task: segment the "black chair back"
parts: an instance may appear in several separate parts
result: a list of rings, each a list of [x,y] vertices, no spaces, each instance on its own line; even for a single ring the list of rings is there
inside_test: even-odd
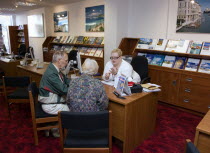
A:
[[[4,76],[4,82],[6,87],[22,87],[20,88],[27,87],[30,83],[30,77],[26,76],[13,77],[11,76]]]
[[[62,127],[67,129],[71,131],[71,130],[76,131],[86,131],[104,129],[109,128],[109,111],[90,112],[70,112],[62,111],[61,114]]]
[[[25,54],[27,51],[26,45],[25,44],[21,44],[18,50],[18,54],[21,56],[25,56]]]
[[[77,54],[78,50],[73,50],[69,52],[68,57],[68,61],[72,61],[72,65],[70,66],[74,66],[72,67],[77,68],[78,64],[77,63]],[[74,70],[72,68],[69,70]]]
[[[71,50],[68,55],[68,61],[72,60],[75,61],[77,60],[77,54],[78,50]]]
[[[135,72],[136,71],[140,76],[141,80],[145,80],[145,78],[148,78],[148,61],[146,57],[144,56],[137,56],[133,57],[133,58],[131,62],[131,64]]]
[[[36,82],[32,82],[30,85],[29,83],[28,90],[31,91],[34,101],[35,100],[39,93],[39,89],[37,87]]]

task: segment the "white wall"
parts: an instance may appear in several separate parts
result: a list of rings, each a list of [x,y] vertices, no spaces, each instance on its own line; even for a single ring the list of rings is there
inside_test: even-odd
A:
[[[46,22],[45,22],[46,20],[44,19],[44,25],[45,37],[41,38],[37,38],[29,37],[29,46],[32,46],[34,50],[34,54],[36,59],[40,59],[40,61],[43,61],[43,57],[42,46],[43,43],[46,38]],[[19,14],[16,15],[16,25],[19,25],[28,24],[27,20],[27,16],[29,15],[40,14],[45,14],[45,9],[43,8],[39,8],[41,9],[37,9],[29,11]]]
[[[128,37],[140,38],[166,38],[167,34],[167,27],[168,7],[168,0],[140,0],[142,1],[136,0],[132,0],[130,3],[129,16],[128,20],[129,24],[128,29]]]
[[[105,32],[104,36],[105,40],[105,48],[104,46],[105,54],[105,64],[108,60],[109,61],[110,54],[112,50],[118,47],[120,42],[122,38],[127,36],[128,34],[128,19],[129,1],[127,0],[116,0],[112,1],[106,1],[105,6]]]
[[[139,0],[131,0],[130,3],[129,16],[128,37],[135,37],[140,38],[138,37],[153,38],[159,38],[176,39],[197,40],[205,41],[209,41],[210,39],[210,34],[185,33],[176,33],[176,24],[178,5],[178,0]]]
[[[210,41],[210,34],[196,34],[176,33],[176,18],[177,14],[178,0],[105,0],[85,0],[85,1],[73,3],[72,4],[62,5],[51,8],[40,9],[28,12],[17,16],[16,19],[17,25],[20,24],[27,23],[26,14],[36,13],[40,13],[40,12],[45,14],[45,27],[46,36],[69,35],[99,36],[105,36],[105,64],[109,59],[110,53],[113,49],[118,47],[122,38],[125,37],[129,37],[138,38],[142,37],[149,38],[156,38],[179,39],[185,39],[206,41]],[[105,4],[105,32],[85,32],[85,7],[88,7]],[[63,11],[69,11],[69,27],[70,29],[68,33],[54,33],[53,20],[53,13]],[[43,40],[39,38],[30,38],[30,44],[35,48],[35,55],[41,58],[42,54],[41,46],[43,42]]]
[[[34,49],[35,54],[36,58],[40,59],[40,61],[43,61],[43,58],[42,45],[47,36],[58,36],[71,35],[76,36],[80,35],[85,36],[93,36],[97,37],[104,36],[104,32],[86,32],[85,29],[85,8],[88,7],[100,5],[104,5],[104,0],[84,0],[86,1],[78,2],[74,3],[65,5],[61,5],[53,7],[49,7],[38,9],[33,10],[21,13],[16,15],[16,25],[28,24],[27,23],[27,17],[28,15],[44,13],[44,21],[45,37],[43,38],[29,38],[29,45],[33,47]],[[58,32],[56,33],[54,32],[53,13],[59,12],[63,12],[61,11],[68,11],[69,15],[69,32],[67,33]]]
[[[47,31],[48,35],[55,36],[68,35],[79,36],[77,35],[88,36],[95,36],[97,37],[104,36],[104,32],[86,32],[85,29],[85,8],[99,5],[104,5],[104,0],[87,0],[79,2],[65,5],[63,5],[58,6],[51,8],[46,8],[46,21],[48,26]],[[68,11],[69,15],[69,31],[68,33],[56,32],[56,33],[54,32],[53,13],[61,12],[63,11]]]

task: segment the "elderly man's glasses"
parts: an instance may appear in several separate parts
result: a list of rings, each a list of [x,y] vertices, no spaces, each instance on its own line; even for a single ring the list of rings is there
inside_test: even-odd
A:
[[[116,60],[121,56],[117,57],[110,57],[111,60],[114,60],[112,59]]]

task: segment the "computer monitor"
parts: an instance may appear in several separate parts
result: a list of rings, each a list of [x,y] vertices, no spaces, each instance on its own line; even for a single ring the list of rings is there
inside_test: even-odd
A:
[[[68,58],[70,59],[68,64],[63,72],[65,75],[68,75],[69,71],[72,70],[77,70],[78,69],[80,73],[82,73],[81,60],[80,54],[77,50],[76,57],[76,59],[72,58]]]
[[[77,68],[78,68],[80,73],[82,73],[81,59],[80,54],[81,53],[77,52]]]
[[[31,55],[32,60],[35,60],[34,52],[32,47],[27,48],[29,49],[30,57]]]

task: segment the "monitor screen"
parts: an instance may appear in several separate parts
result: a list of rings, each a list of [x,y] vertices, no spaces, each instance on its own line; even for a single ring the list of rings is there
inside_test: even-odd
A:
[[[76,55],[76,59],[75,59],[70,56],[70,58],[68,59],[70,59],[68,64],[63,72],[64,74],[68,75],[69,71],[78,69],[80,73],[82,73],[81,60],[80,53],[77,51],[73,53]],[[70,54],[72,52],[71,50]]]
[[[33,48],[31,47],[29,47],[29,52],[32,59],[33,60],[35,60]]]
[[[77,68],[78,68],[80,73],[82,73],[81,59],[80,54],[81,53],[77,52]]]

